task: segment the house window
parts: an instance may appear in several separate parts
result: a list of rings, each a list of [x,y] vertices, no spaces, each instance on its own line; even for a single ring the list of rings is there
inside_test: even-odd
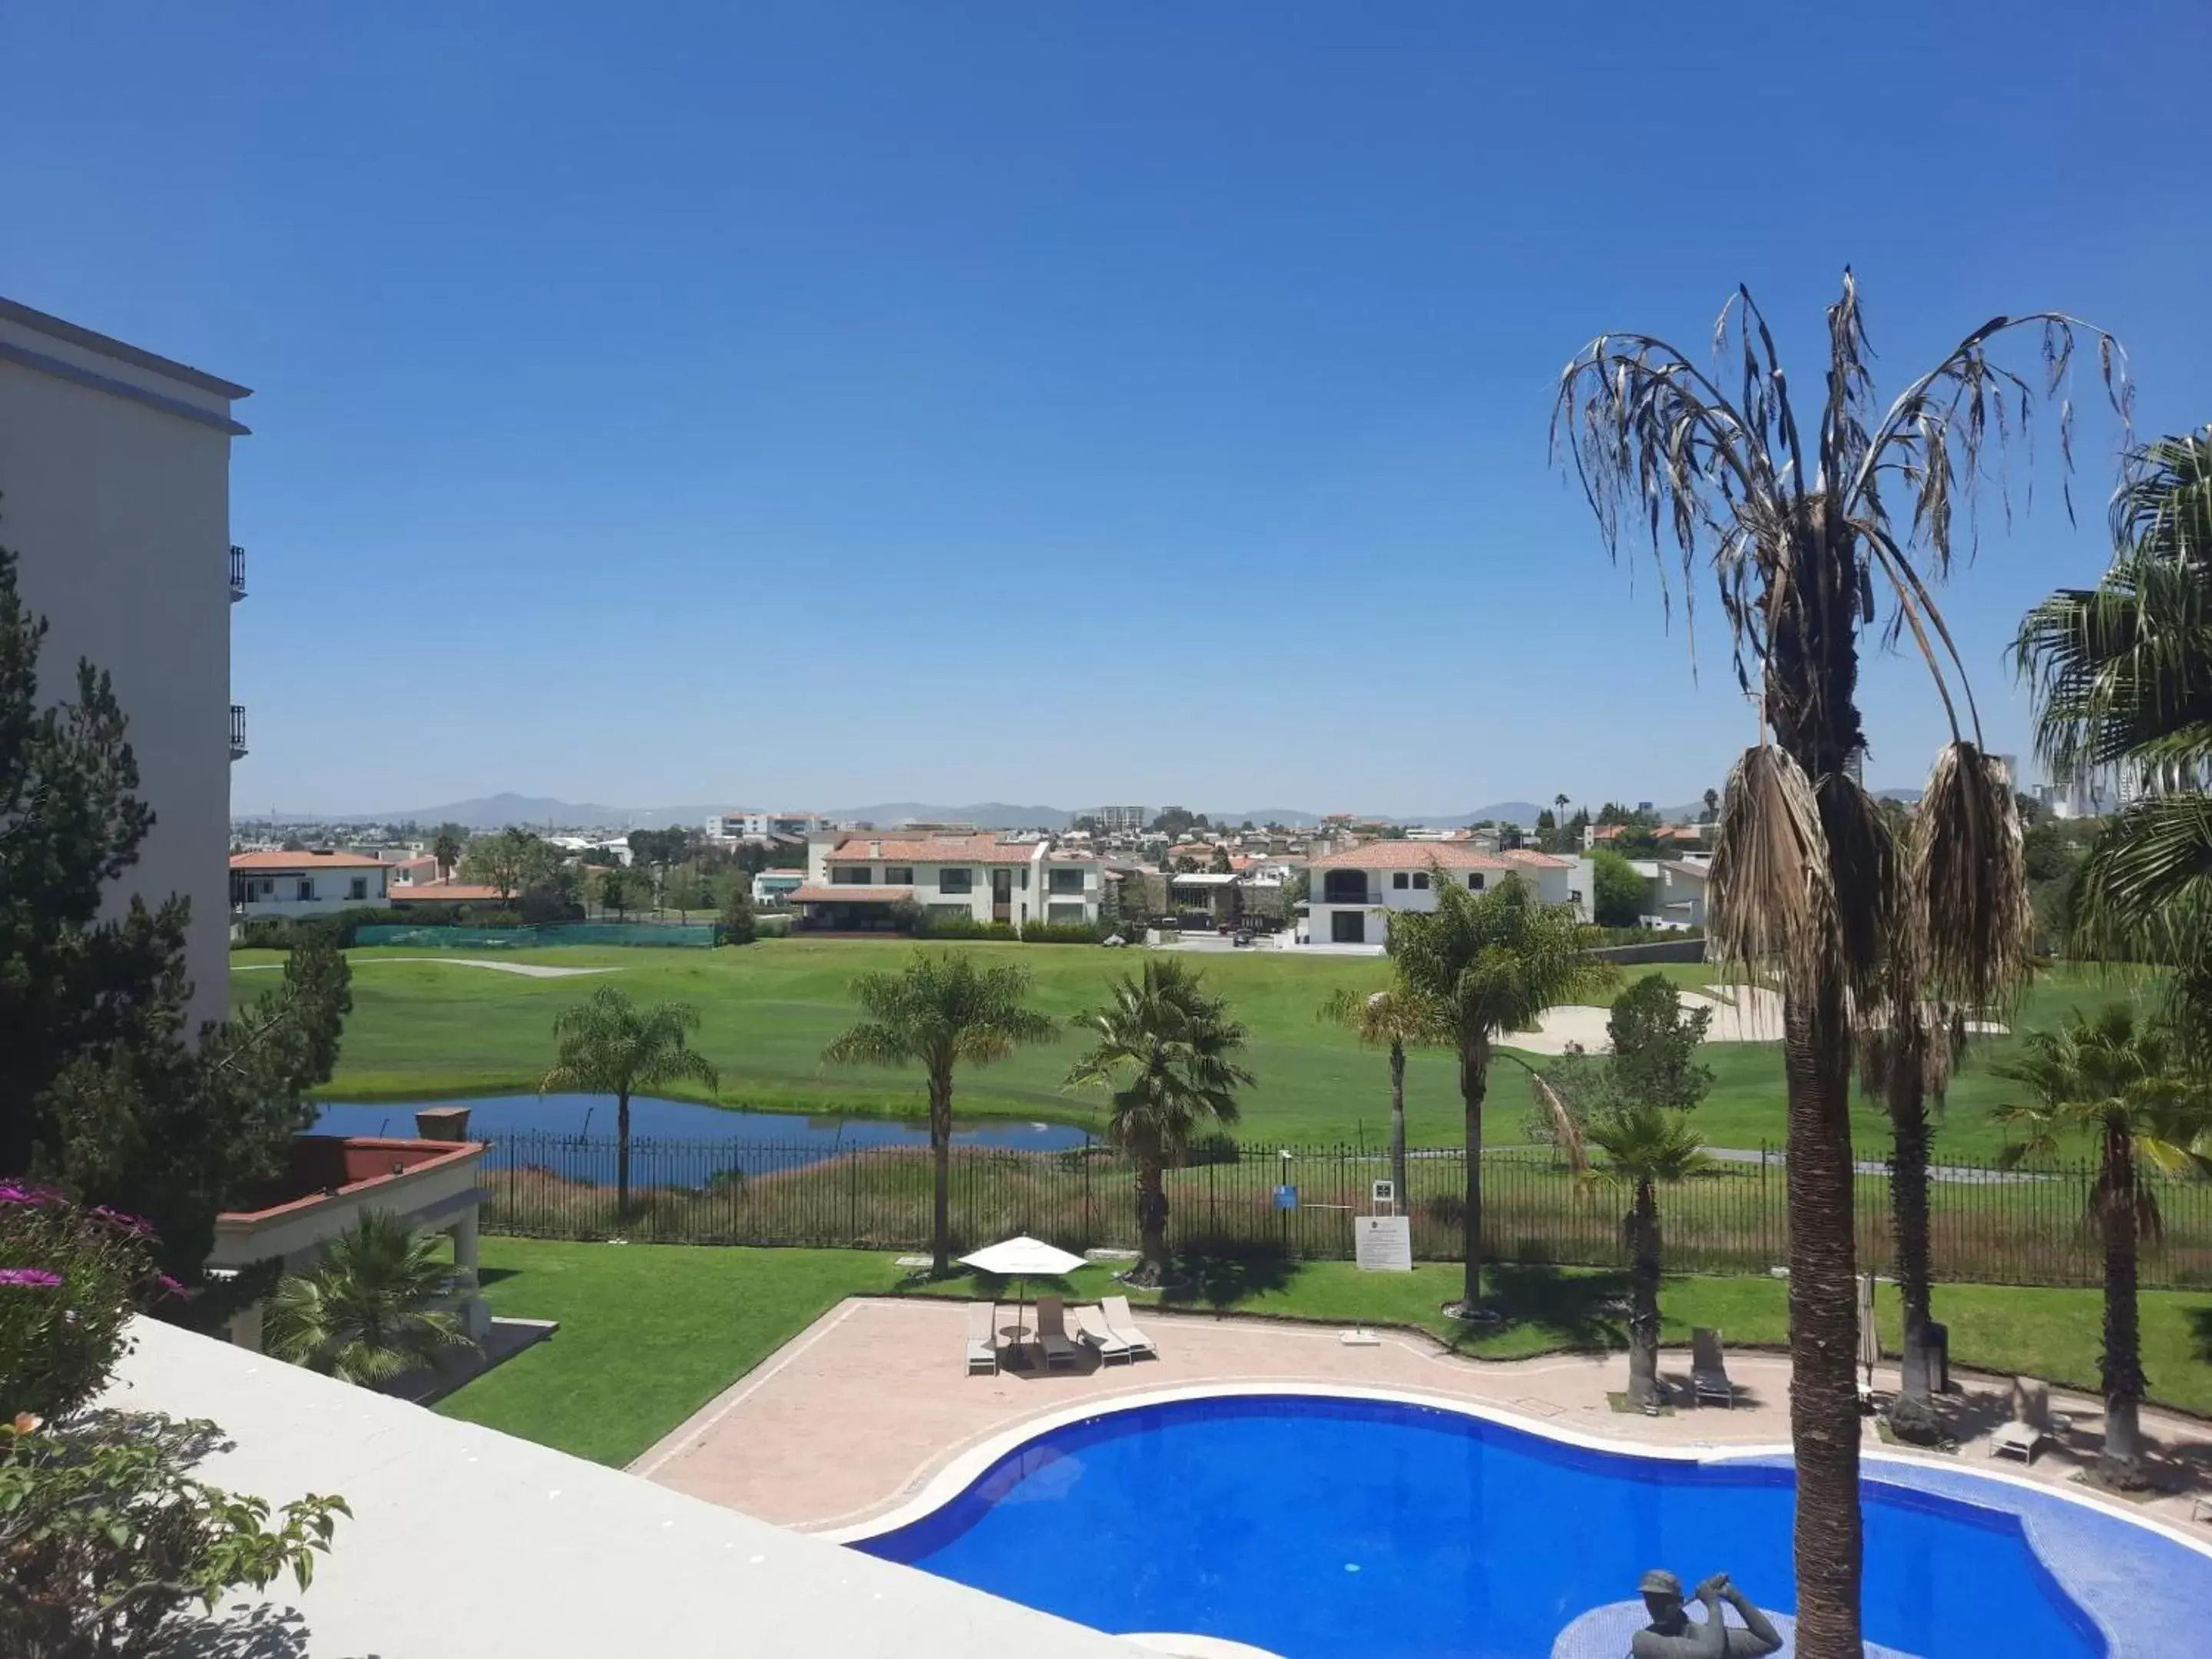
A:
[[[295,901],[300,902],[312,902],[315,896],[313,882],[312,878],[301,878],[296,881]]]
[[[1059,924],[1081,924],[1085,920],[1085,907],[1079,903],[1051,903],[1047,908],[1047,918],[1049,922]]]
[[[1054,869],[1050,872],[1050,891],[1054,894],[1080,894],[1085,890],[1085,878],[1084,871],[1079,868],[1072,869]]]
[[[1409,885],[1409,873],[1402,871],[1393,873],[1392,884],[1394,890],[1407,890]]]
[[[1366,942],[1366,916],[1362,911],[1338,911],[1332,915],[1332,942],[1339,944],[1363,944]]]
[[[1367,875],[1364,872],[1335,870],[1323,872],[1322,902],[1326,903],[1365,904],[1370,902]]]
[[[873,883],[873,872],[867,867],[836,866],[830,870],[831,884],[869,885]]]
[[[884,873],[885,884],[912,886],[914,878],[912,866],[886,866]]]
[[[1425,890],[1430,887],[1430,878],[1427,872],[1417,872],[1413,874],[1412,884],[1414,890]]]
[[[1470,890],[1483,890],[1485,884],[1485,878],[1483,874],[1480,872],[1469,873],[1468,879],[1468,886]]]
[[[368,878],[364,877],[356,877],[350,879],[348,896],[353,901],[362,901],[368,899]]]
[[[969,868],[944,868],[938,872],[938,886],[940,892],[950,894],[971,894],[974,887],[974,871]]]

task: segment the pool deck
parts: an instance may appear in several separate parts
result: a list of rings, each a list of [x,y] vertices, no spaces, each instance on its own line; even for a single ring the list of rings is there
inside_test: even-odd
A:
[[[1622,1356],[1556,1356],[1509,1363],[1462,1358],[1419,1334],[1383,1330],[1377,1346],[1346,1346],[1339,1327],[1143,1310],[1138,1317],[1159,1346],[1159,1358],[1103,1367],[1087,1352],[1075,1370],[963,1375],[964,1304],[918,1298],[853,1298],[840,1304],[634,1462],[632,1472],[681,1492],[799,1530],[851,1528],[899,1509],[953,1459],[1024,1424],[1089,1404],[1159,1390],[1205,1385],[1304,1382],[1381,1389],[1470,1401],[1579,1436],[1630,1445],[1726,1449],[1787,1444],[1787,1359],[1778,1354],[1733,1351],[1727,1362],[1739,1403],[1649,1418],[1613,1411],[1607,1395],[1626,1385]],[[2072,1416],[2072,1428],[2027,1465],[1988,1456],[1988,1432],[2009,1417],[2009,1381],[1955,1370],[1949,1408],[1962,1448],[1954,1456],[1885,1446],[1869,1420],[1865,1445],[1942,1471],[1987,1471],[2019,1476],[2123,1515],[2152,1519],[2212,1547],[2212,1526],[2191,1519],[2193,1496],[2212,1495],[2212,1425],[2153,1411],[2143,1413],[2156,1475],[2172,1492],[2140,1504],[2097,1494],[2072,1478],[2094,1460],[2101,1432],[2101,1403],[2094,1397],[2054,1390],[2052,1407]],[[1662,1376],[1686,1386],[1687,1351],[1662,1351]],[[1894,1367],[1876,1369],[1877,1389],[1896,1387]]]

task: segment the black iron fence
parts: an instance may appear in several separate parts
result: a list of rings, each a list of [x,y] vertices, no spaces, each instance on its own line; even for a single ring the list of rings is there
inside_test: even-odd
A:
[[[931,1237],[932,1164],[926,1146],[847,1147],[722,1140],[633,1139],[628,1210],[617,1206],[617,1150],[613,1139],[523,1134],[499,1139],[486,1171],[488,1230],[538,1237],[927,1249]],[[1255,1148],[1168,1172],[1171,1238],[1180,1249],[1270,1248],[1301,1258],[1347,1258],[1352,1254],[1352,1215],[1369,1212],[1372,1182],[1389,1175],[1387,1159],[1370,1147]],[[2085,1286],[2101,1282],[2101,1252],[2086,1222],[2091,1172],[2081,1168],[2020,1171],[1947,1164],[1935,1178],[1930,1216],[1935,1271],[1944,1280]],[[1136,1244],[1134,1170],[1119,1154],[1097,1145],[1054,1153],[956,1146],[951,1153],[951,1226],[959,1250],[1024,1232],[1075,1250]],[[1567,1265],[1623,1266],[1620,1222],[1628,1193],[1604,1176],[1578,1177],[1548,1153],[1513,1149],[1482,1159],[1484,1249],[1492,1259]],[[1727,1165],[1660,1193],[1664,1252],[1670,1270],[1762,1273],[1788,1261],[1784,1170],[1765,1162]],[[2212,1287],[2212,1182],[2160,1180],[2152,1188],[2164,1227],[2142,1249],[2145,1287]],[[1413,1152],[1406,1196],[1416,1259],[1448,1261],[1462,1256],[1466,1158],[1460,1148]],[[1891,1266],[1888,1176],[1869,1170],[1856,1181],[1859,1259],[1879,1272]]]

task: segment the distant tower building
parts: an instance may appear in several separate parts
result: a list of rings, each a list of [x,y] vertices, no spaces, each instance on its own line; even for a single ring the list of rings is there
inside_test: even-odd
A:
[[[1102,832],[1108,834],[1138,834],[1143,830],[1150,817],[1148,808],[1141,805],[1100,806],[1087,815],[1095,817]]]

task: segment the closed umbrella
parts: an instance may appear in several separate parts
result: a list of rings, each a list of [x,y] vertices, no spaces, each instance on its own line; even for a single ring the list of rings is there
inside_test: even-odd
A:
[[[1873,1388],[1874,1369],[1882,1358],[1882,1351],[1875,1313],[1876,1279],[1872,1272],[1859,1275],[1857,1303],[1858,1357],[1866,1371],[1866,1389],[1870,1393]]]
[[[1023,1304],[1023,1281],[1029,1277],[1057,1278],[1086,1265],[1085,1258],[1032,1237],[1019,1235],[959,1259],[961,1263],[981,1273],[1017,1281],[1017,1330],[1018,1337]]]

